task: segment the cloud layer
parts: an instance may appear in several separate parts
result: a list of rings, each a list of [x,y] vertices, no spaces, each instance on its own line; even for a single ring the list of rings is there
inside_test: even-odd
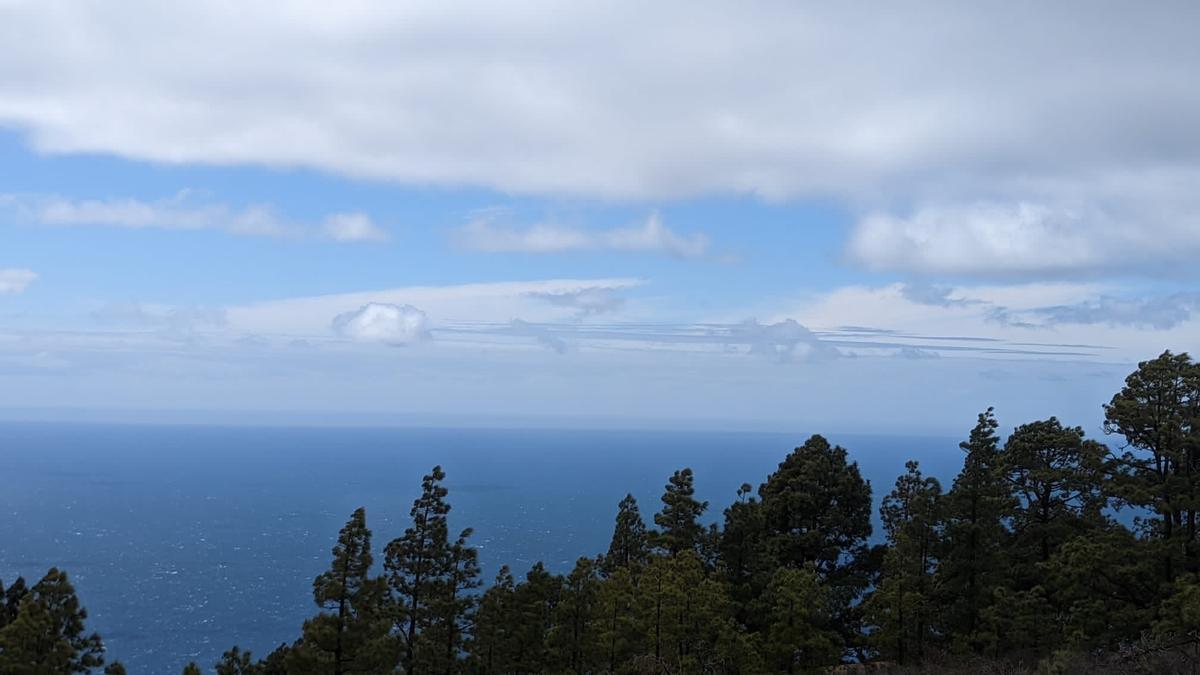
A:
[[[318,227],[287,220],[269,205],[260,204],[237,208],[218,202],[207,201],[192,191],[184,190],[169,198],[150,201],[132,198],[79,200],[58,196],[0,194],[0,209],[21,221],[50,226],[101,226],[131,229],[218,230],[237,235],[281,237],[322,237],[341,242],[380,242],[389,239],[387,232],[379,227],[363,212],[330,213]]]
[[[682,235],[666,227],[657,214],[652,214],[639,226],[605,229],[583,229],[554,224],[539,224],[522,229],[494,223],[491,214],[485,214],[456,231],[455,239],[459,246],[467,249],[488,252],[507,252],[540,254],[585,251],[610,251],[660,254],[680,258],[697,258],[704,255],[708,247],[708,239],[702,234]]]
[[[421,2],[391,4],[281,2],[264,8],[187,1],[88,4],[18,0],[0,7],[0,125],[19,130],[40,152],[99,152],[148,161],[298,167],[418,185],[479,186],[509,193],[657,201],[698,195],[754,194],[769,198],[834,197],[865,214],[850,252],[871,267],[916,272],[966,274],[1078,274],[1117,264],[1156,273],[1164,260],[1177,267],[1200,252],[1194,203],[1200,167],[1200,97],[1194,84],[1200,65],[1200,5],[1185,1],[1020,3],[936,1],[887,8],[865,3],[663,3],[519,1],[500,5]],[[554,228],[498,233],[483,227],[480,247],[498,250],[572,250],[603,245]],[[692,253],[694,242],[665,240],[655,230],[632,248]],[[248,212],[237,228],[269,228],[257,214]],[[342,223],[333,229],[360,238],[365,230]]]

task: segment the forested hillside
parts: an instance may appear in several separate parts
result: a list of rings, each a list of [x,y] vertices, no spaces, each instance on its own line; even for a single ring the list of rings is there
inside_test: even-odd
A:
[[[815,435],[793,450],[760,485],[743,484],[712,526],[712,506],[695,498],[693,472],[684,467],[668,478],[659,504],[640,506],[631,495],[619,500],[610,547],[557,576],[538,564],[527,570],[502,569],[485,584],[470,530],[451,530],[444,471],[436,466],[424,479],[403,535],[381,545],[373,541],[364,509],[355,510],[338,536],[328,569],[313,581],[314,614],[289,641],[261,659],[233,646],[213,668],[221,675],[393,673],[823,673],[841,664],[878,662],[897,672],[1193,672],[1200,664],[1200,364],[1169,352],[1139,365],[1104,408],[1103,439],[1053,417],[1017,424],[1005,438],[992,409],[982,412],[962,444],[962,468],[948,486],[924,474],[915,461],[888,487],[879,510],[884,536],[872,538],[872,489],[847,451]],[[84,628],[86,616],[65,573],[54,569],[32,587],[20,578],[0,590],[0,673],[126,672],[118,662],[105,666],[102,642]],[[189,663],[184,673],[206,672]]]

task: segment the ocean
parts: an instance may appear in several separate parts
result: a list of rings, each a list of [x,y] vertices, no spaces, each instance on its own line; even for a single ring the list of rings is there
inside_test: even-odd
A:
[[[52,565],[67,570],[89,614],[88,627],[101,633],[111,659],[123,660],[131,673],[176,675],[192,659],[207,671],[224,650],[236,644],[260,656],[298,636],[302,621],[316,611],[311,594],[312,579],[328,566],[335,535],[356,507],[365,506],[378,564],[383,546],[403,531],[423,474],[438,463],[446,470],[453,532],[472,526],[486,582],[505,563],[519,576],[539,559],[554,571],[568,571],[576,559],[606,550],[618,501],[628,492],[635,496],[649,524],[670,472],[687,466],[695,470],[698,498],[710,501],[708,519],[718,521],[743,481],[757,486],[807,434],[729,432],[387,428],[266,428],[168,425],[32,424],[0,423],[0,578],[6,585],[21,574],[32,584]],[[844,445],[871,482],[877,504],[911,457],[947,485],[961,463],[958,439],[827,434],[831,441]]]

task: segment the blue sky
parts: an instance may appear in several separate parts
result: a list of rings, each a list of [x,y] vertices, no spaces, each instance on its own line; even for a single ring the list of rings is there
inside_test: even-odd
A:
[[[639,6],[518,2],[504,9],[472,4],[214,6],[206,3],[124,3],[120,6],[11,2],[0,5],[0,385],[5,418],[366,423],[624,425],[941,432],[965,429],[990,404],[1011,424],[1055,414],[1096,431],[1102,404],[1140,358],[1192,349],[1200,336],[1200,133],[1194,5],[921,3],[900,13],[847,3],[834,7],[689,3]]]

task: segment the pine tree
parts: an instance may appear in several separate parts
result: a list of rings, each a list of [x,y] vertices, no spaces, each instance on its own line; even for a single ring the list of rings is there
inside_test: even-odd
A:
[[[445,500],[448,491],[440,484],[446,476],[440,466],[435,466],[431,472],[423,477],[421,495],[415,500],[410,513],[413,522],[403,535],[388,544],[384,566],[397,610],[396,629],[401,638],[402,654],[401,662],[405,672],[411,673],[417,662],[418,653],[423,649],[437,649],[437,645],[425,647],[421,639],[422,634],[434,620],[433,609],[439,585],[444,582],[450,562],[447,517],[450,507]]]
[[[1186,353],[1176,355],[1167,351],[1155,359],[1139,363],[1138,368],[1126,378],[1124,386],[1105,407],[1105,432],[1122,436],[1129,449],[1115,459],[1120,469],[1109,483],[1110,492],[1123,503],[1149,510],[1157,516],[1153,534],[1160,543],[1160,574],[1164,582],[1171,583],[1180,572],[1200,573],[1198,518],[1200,511],[1200,364],[1194,363]]]
[[[779,568],[774,575],[763,598],[763,612],[766,625],[764,651],[774,672],[810,672],[838,664],[842,650],[841,638],[831,625],[830,598],[818,575],[811,566]]]
[[[298,642],[291,645],[284,643],[281,644],[257,664],[259,671],[256,675],[295,675],[289,672],[288,667],[288,663],[291,658],[291,653],[295,650],[302,646],[299,640]]]
[[[700,551],[706,528],[698,521],[709,504],[695,499],[694,478],[690,467],[674,472],[670,478],[661,499],[663,507],[653,518],[659,530],[652,535],[652,540],[657,547],[673,555],[685,550]]]
[[[426,642],[428,649],[422,664],[422,672],[441,673],[452,673],[458,671],[460,657],[464,650],[467,634],[473,622],[476,600],[473,591],[480,586],[477,550],[466,543],[473,531],[467,528],[449,548],[445,573],[432,588],[433,592],[429,605],[430,619]]]
[[[260,675],[263,669],[254,662],[250,651],[244,651],[235,646],[225,652],[215,666],[217,675]]]
[[[766,545],[766,527],[765,514],[761,504],[752,494],[751,484],[743,483],[737,492],[737,500],[724,511],[725,521],[719,544],[720,559],[732,596],[738,607],[738,619],[744,623],[750,623],[749,604],[766,585],[770,577],[771,561]]]
[[[0,583],[0,629],[16,618],[22,600],[29,590],[23,577],[18,576],[14,582],[6,590]]]
[[[365,510],[359,507],[341,530],[332,552],[331,567],[313,580],[313,600],[324,611],[305,622],[300,648],[290,651],[289,662],[294,670],[330,672],[337,675],[345,673],[379,673],[390,672],[394,664],[395,649],[389,636],[390,624],[386,606],[386,585],[383,579],[372,577],[371,533],[366,524]]]
[[[678,668],[673,647],[679,637],[678,608],[682,606],[684,590],[671,563],[672,557],[656,555],[652,558],[638,581],[637,602],[638,631],[644,636],[641,658],[643,669],[655,672],[671,672]]]
[[[509,567],[505,565],[501,567],[492,586],[485,591],[480,599],[474,629],[474,638],[468,645],[472,670],[487,675],[514,672],[516,640],[514,634],[516,630],[515,583]]]
[[[1054,588],[1054,599],[1063,623],[1062,627],[1071,647],[1084,651],[1100,649],[1119,650],[1131,637],[1146,634],[1158,613],[1160,596],[1158,562],[1151,549],[1152,542],[1139,538],[1123,526],[1110,522],[1103,529],[1075,537],[1059,548],[1048,564],[1040,568],[1047,587]],[[1200,631],[1200,621],[1192,629]],[[1178,635],[1171,643],[1179,642]]]
[[[1098,478],[1106,449],[1098,443],[1085,439],[1082,428],[1064,428],[1056,418],[1018,426],[1006,442],[1001,467],[1015,498],[1012,514],[1013,545],[1010,549],[1016,560],[1025,565],[1026,587],[1031,587],[1040,575],[1031,565],[1048,562],[1059,546],[1073,537],[1101,524],[1104,504]]]
[[[549,573],[540,561],[528,571],[525,580],[515,587],[513,597],[515,624],[513,634],[514,673],[540,673],[553,671],[554,660],[547,639],[554,626],[555,612],[561,596],[562,578]]]
[[[909,461],[906,465],[906,473],[898,477],[893,491],[884,498],[880,511],[888,543],[880,583],[866,603],[867,612],[877,629],[871,637],[881,651],[901,664],[920,663],[924,658],[926,644],[934,637],[932,589],[940,531],[941,486],[935,478],[922,476],[917,462]]]
[[[560,667],[576,673],[595,672],[597,660],[597,638],[595,628],[598,618],[597,605],[600,580],[597,560],[581,556],[577,561],[571,573],[566,576],[563,582],[560,598],[555,608],[554,626],[549,639],[555,654],[555,661]]]
[[[815,434],[787,457],[759,489],[765,529],[764,542],[769,568],[758,577],[765,582],[779,568],[812,568],[830,591],[830,608],[846,641],[858,630],[855,603],[870,581],[862,563],[870,552],[865,543],[871,532],[871,487],[861,476],[857,463],[847,461],[847,451]],[[751,617],[752,627],[762,627],[760,615]]]
[[[15,618],[0,630],[0,672],[57,673],[85,673],[104,664],[104,648],[98,633],[85,634],[86,610],[82,607],[66,573],[52,567],[43,578],[21,597]]]
[[[964,464],[944,502],[944,547],[937,575],[944,609],[943,630],[956,649],[980,652],[983,648],[983,638],[979,635],[982,614],[990,604],[994,590],[1007,567],[1003,545],[1008,532],[1004,522],[1011,515],[1012,501],[1003,474],[996,421],[992,407],[981,413],[967,440],[959,444],[965,453]]]
[[[201,670],[198,665],[193,662],[189,662],[182,671],[182,675],[203,675]]]
[[[618,567],[603,580],[597,595],[597,638],[600,645],[601,662],[606,672],[615,673],[619,665],[627,663],[638,650],[642,635],[638,630],[636,609],[637,591],[631,569],[626,567]]]
[[[645,564],[649,553],[647,528],[640,514],[636,500],[631,494],[627,494],[619,503],[615,526],[608,552],[602,563],[602,571],[606,576],[614,573],[617,568],[637,567]]]

